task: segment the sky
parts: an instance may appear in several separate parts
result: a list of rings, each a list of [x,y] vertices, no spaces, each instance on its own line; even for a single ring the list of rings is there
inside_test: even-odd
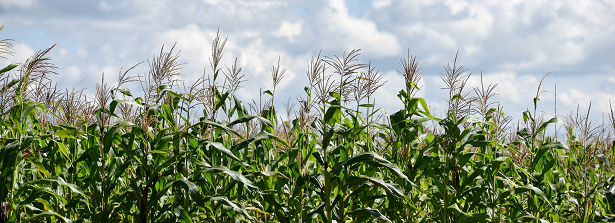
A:
[[[23,61],[37,51],[58,44],[49,55],[59,69],[54,79],[62,89],[77,85],[91,92],[103,73],[112,83],[120,69],[152,58],[164,46],[168,50],[174,43],[180,51],[183,77],[187,82],[196,80],[205,71],[210,73],[211,43],[219,29],[222,36],[228,38],[222,63],[230,67],[236,57],[248,82],[236,94],[245,101],[257,98],[260,90],[272,89],[271,67],[279,62],[288,71],[276,91],[276,105],[303,95],[303,87],[308,85],[305,73],[309,59],[321,52],[326,56],[342,55],[345,49],[361,49],[360,62],[372,63],[388,83],[375,94],[377,107],[383,107],[389,114],[396,111],[403,105],[396,95],[404,86],[403,77],[397,73],[399,60],[406,57],[409,52],[418,59],[424,76],[418,96],[424,97],[436,113],[445,111],[447,94],[440,76],[445,71],[443,65],[453,62],[458,52],[457,63],[466,67],[471,75],[467,87],[480,87],[481,73],[485,84],[498,84],[494,100],[499,101],[507,114],[518,120],[522,112],[533,107],[532,99],[543,76],[552,72],[544,81],[538,109],[546,114],[554,114],[556,97],[558,114],[564,115],[576,110],[578,105],[584,112],[592,102],[592,115],[599,123],[609,109],[609,100],[615,101],[615,0],[504,1],[488,0],[410,0],[406,1],[390,0],[300,0],[278,1],[271,0],[237,1],[211,0],[108,0],[104,1],[36,0],[0,0],[0,25],[7,25],[0,33],[0,39],[13,38],[15,56],[5,60],[0,59],[0,65]],[[133,75],[147,73],[146,62],[135,69]]]

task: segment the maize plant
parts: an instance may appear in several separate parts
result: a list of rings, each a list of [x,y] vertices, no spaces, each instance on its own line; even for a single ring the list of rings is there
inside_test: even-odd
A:
[[[398,71],[407,84],[397,95],[404,107],[390,113],[376,106],[373,94],[386,83],[373,65],[359,63],[360,50],[345,51],[341,56],[318,56],[309,61],[306,74],[309,81],[298,101],[299,109],[288,108],[286,117],[274,106],[276,90],[286,71],[279,63],[272,67],[273,88],[261,92],[260,100],[244,103],[234,94],[246,81],[237,62],[224,69],[220,63],[226,40],[218,35],[213,41],[210,69],[192,84],[181,81],[181,58],[175,48],[162,48],[158,55],[119,73],[117,85],[107,84],[105,76],[90,95],[79,89],[60,91],[51,80],[59,73],[47,54],[53,47],[39,51],[25,62],[9,64],[0,71],[0,222],[391,222],[615,222],[615,149],[613,141],[615,113],[610,113],[610,124],[598,125],[588,119],[590,110],[560,117],[537,114],[541,90],[539,85],[530,110],[526,111],[516,126],[492,98],[497,85],[465,87],[470,74],[455,62],[445,65],[442,78],[449,93],[448,108],[444,115],[433,114],[424,99],[414,95],[421,89],[417,85],[423,76],[416,58],[410,55],[400,60]],[[0,41],[1,60],[11,60],[11,39]],[[135,67],[147,67],[147,72],[135,74]],[[551,132],[557,129],[566,131],[563,136]]]

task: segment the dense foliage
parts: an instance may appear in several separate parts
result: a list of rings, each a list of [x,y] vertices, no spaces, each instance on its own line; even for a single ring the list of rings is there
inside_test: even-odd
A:
[[[405,107],[389,115],[374,105],[373,92],[383,85],[381,76],[371,65],[358,63],[359,50],[346,52],[340,57],[315,57],[308,64],[309,85],[298,100],[299,108],[282,115],[274,108],[275,90],[286,72],[279,64],[272,69],[273,89],[264,91],[260,100],[245,104],[233,94],[242,85],[243,77],[237,63],[225,69],[219,64],[226,40],[218,37],[213,42],[210,70],[200,79],[186,87],[180,80],[179,55],[165,50],[142,66],[149,66],[149,72],[130,76],[131,69],[120,71],[117,85],[111,86],[103,80],[89,97],[81,90],[57,90],[49,79],[56,69],[46,55],[52,48],[40,51],[23,64],[14,63],[0,70],[0,222],[365,222],[591,222],[615,220],[615,182],[613,176],[615,153],[611,139],[613,125],[596,125],[583,114],[549,118],[537,112],[540,88],[532,104],[534,110],[524,112],[518,125],[512,126],[511,121],[491,99],[496,85],[464,89],[469,74],[455,63],[446,66],[442,77],[450,96],[448,112],[440,118],[431,113],[424,99],[415,97],[421,77],[417,61],[411,56],[401,60],[399,72],[408,84],[397,94]],[[1,40],[0,52],[4,59],[10,59],[10,40]],[[552,133],[557,129],[566,134]],[[126,86],[141,86],[135,90]]]

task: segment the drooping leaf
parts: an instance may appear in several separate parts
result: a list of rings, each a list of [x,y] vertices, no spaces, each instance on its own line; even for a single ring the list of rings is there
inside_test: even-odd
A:
[[[356,209],[349,212],[348,211],[348,215],[353,216],[367,215],[373,218],[374,219],[380,219],[387,222],[391,222],[392,223],[392,221],[390,220],[385,216],[378,210],[376,209],[366,208],[362,208],[360,209]]]

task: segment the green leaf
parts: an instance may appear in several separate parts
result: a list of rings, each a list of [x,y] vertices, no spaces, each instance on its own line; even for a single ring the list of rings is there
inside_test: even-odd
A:
[[[341,106],[337,105],[332,105],[334,106],[329,107],[326,112],[324,116],[324,122],[330,125],[337,122],[341,119],[342,112],[341,111]]]
[[[205,145],[208,146],[212,147],[217,150],[223,154],[240,163],[245,166],[249,166],[250,165],[244,162],[244,161],[240,159],[236,156],[231,151],[224,147],[225,146],[221,143],[208,141],[205,141]]]
[[[181,180],[177,181],[175,181],[175,184],[178,184],[183,185],[185,190],[189,192],[188,193],[192,199],[194,199],[198,205],[204,205],[204,202],[203,197],[200,191],[196,185],[195,184],[184,177]]]
[[[128,96],[132,97],[133,96],[129,90],[125,89],[119,89],[120,92],[125,95]]]
[[[303,221],[304,223],[309,222],[310,222],[315,219],[318,218],[319,214],[324,219],[326,219],[326,215],[324,211],[325,205],[324,201],[323,203],[322,201],[321,204],[317,207],[311,211],[307,214],[307,218]],[[326,220],[325,221],[326,223]]]
[[[418,90],[420,90],[420,88],[415,84],[417,83],[415,83],[411,81],[412,82],[407,82],[406,85],[407,88],[414,88]]]
[[[184,223],[191,223],[193,222],[191,217],[190,216],[182,206],[175,206],[173,212],[174,213],[176,217],[178,217],[179,222]]]
[[[349,167],[358,163],[365,162],[371,162],[369,163],[378,167],[384,167],[390,170],[397,175],[403,179],[409,181],[408,177],[401,171],[398,166],[392,163],[380,156],[374,152],[368,152],[351,158],[337,164],[332,168],[331,173],[335,174],[339,174],[343,167]]]
[[[82,195],[83,197],[87,199],[87,197],[84,193],[78,186],[74,184],[68,183],[61,177],[59,176],[58,176],[50,178],[36,180],[31,182],[30,184],[35,185],[40,185],[44,184],[44,185],[53,183],[57,183],[60,185],[68,187],[72,191],[75,193]]]
[[[277,177],[279,178],[290,179],[282,173],[278,171],[256,171],[258,172],[253,172],[247,175],[248,176],[257,176],[257,175],[269,177]]]
[[[49,171],[47,170],[45,165],[41,162],[43,160],[35,159],[34,157],[31,156],[26,158],[25,157],[25,161],[34,165],[41,174],[42,172],[43,177],[50,177],[51,175]]]
[[[75,139],[75,135],[76,136],[83,133],[83,132],[76,129],[65,129],[54,132],[56,133],[53,134],[60,137],[70,138]]]
[[[218,110],[221,107],[225,106],[225,103],[230,93],[230,91],[228,91],[218,97],[215,105],[214,110]]]
[[[611,189],[606,194],[605,192],[605,196],[609,206],[610,214],[615,214],[615,185],[613,185]]]
[[[53,191],[48,187],[36,187],[31,190],[31,192],[30,190],[27,198],[19,203],[19,206],[23,206],[27,205],[32,204],[35,200],[40,199],[48,200],[49,195],[50,196],[56,199],[60,203],[64,204],[68,201],[67,200]],[[23,189],[20,189],[18,193],[23,192]]]
[[[460,100],[466,101],[465,100],[461,94],[456,94],[454,95],[453,96],[449,101]]]
[[[550,124],[555,123],[559,123],[565,126],[566,126],[566,123],[564,121],[557,117],[554,117],[546,122],[542,123],[540,127],[534,132],[534,137],[535,137],[541,132]]]
[[[289,148],[291,148],[291,146],[284,140],[275,135],[265,131],[261,131],[256,135],[251,138],[233,146],[232,151],[238,151],[238,150],[246,148],[249,144],[255,141],[272,139],[280,143]]]
[[[472,214],[464,212],[460,209],[456,203],[447,207],[447,209],[452,212],[456,214],[457,216],[461,216],[463,220],[460,222],[491,222],[490,216],[486,214],[488,213],[482,213]]]
[[[532,121],[530,122],[533,123],[535,122],[533,117],[532,116],[529,110],[527,110],[522,113],[523,114],[523,118],[524,122],[526,122],[527,124],[528,120]]]
[[[57,142],[57,143],[59,150],[64,156],[67,160],[70,160],[69,152],[67,148],[63,143],[59,142]]]
[[[1,71],[0,69],[0,74],[7,72],[17,67],[18,66],[20,65],[17,63],[12,63],[2,69]]]
[[[134,105],[138,107],[143,107],[142,105],[134,101],[126,100],[113,100],[110,104],[110,105],[109,109],[110,113],[114,113],[115,109],[116,109],[117,105],[121,103],[126,104]]]
[[[238,118],[227,125],[229,128],[237,124],[249,122],[251,120],[256,118],[257,119],[265,126],[269,127],[273,127],[272,123],[268,120],[265,118],[259,116],[245,115],[239,118]]]
[[[379,187],[383,189],[388,193],[398,197],[402,197],[405,196],[403,192],[399,186],[391,184],[392,183],[386,183],[383,179],[379,178],[370,177],[361,175],[362,176],[352,177],[348,180],[348,184],[351,185],[359,184],[364,182],[368,182]]]
[[[246,139],[240,134],[235,131],[227,126],[223,125],[219,123],[210,121],[211,120],[204,119],[200,121],[206,124],[214,126],[223,130],[229,133],[232,133],[237,136],[244,140]]]
[[[352,211],[348,212],[348,215],[355,216],[367,215],[372,217],[374,219],[381,219],[387,222],[391,222],[392,223],[392,221],[390,220],[376,209],[366,208],[359,208],[361,209],[356,209]]]
[[[66,223],[71,223],[73,222],[69,219],[51,210],[46,210],[46,211],[36,214],[34,214],[31,216],[27,218],[26,218],[24,222],[30,222],[34,221],[39,222],[43,222],[38,218],[53,217],[57,217],[61,219]]]
[[[531,191],[532,191],[550,205],[551,205],[549,201],[544,194],[540,189],[530,184],[529,184],[524,185],[524,186],[507,190],[503,192],[499,195],[498,199],[500,203],[504,203],[504,202],[508,196],[525,193]]]
[[[251,220],[252,218],[248,213],[246,209],[241,205],[231,201],[226,197],[224,196],[215,196],[211,197],[207,197],[212,201],[214,201],[219,203],[230,207],[235,213],[240,214]]]
[[[540,221],[542,223],[548,223],[550,222],[542,219],[537,218],[534,216],[528,213],[525,214],[514,219],[513,218],[513,222],[536,222],[536,220]]]
[[[476,152],[467,152],[460,156],[458,160],[458,165],[462,166],[461,167],[465,166],[465,165],[470,159],[470,158],[476,154]]]
[[[597,158],[605,165],[608,167],[611,166],[611,165],[608,158],[603,154],[597,154],[596,157]]]
[[[481,119],[477,117],[472,115],[469,115],[465,117],[464,118],[462,122],[465,123],[475,123],[488,124],[488,123]]]
[[[213,167],[202,167],[202,168],[198,170],[204,173],[219,173],[221,172],[226,174],[236,181],[243,183],[245,188],[249,190],[258,188],[254,185],[254,183],[248,179],[243,175],[240,173],[236,171],[231,170],[223,166],[215,166]]]

